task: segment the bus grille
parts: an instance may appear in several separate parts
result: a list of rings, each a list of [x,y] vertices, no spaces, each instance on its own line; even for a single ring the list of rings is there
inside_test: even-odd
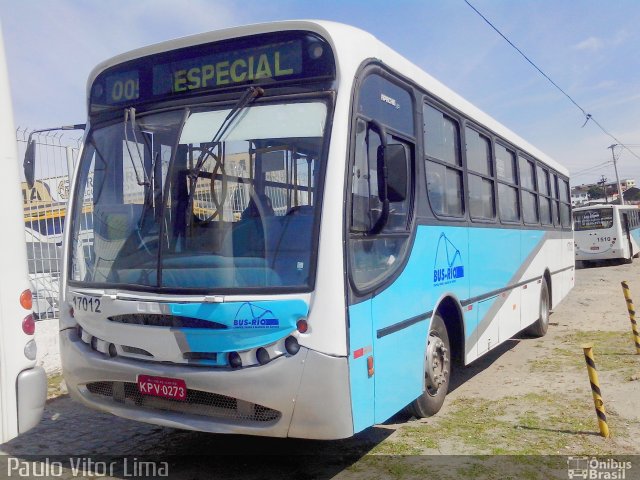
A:
[[[196,318],[172,315],[154,314],[126,314],[113,316],[108,318],[111,322],[127,324],[174,328],[188,328],[209,329],[216,330],[229,328],[226,325],[216,322]]]
[[[136,383],[126,382],[103,382],[91,382],[85,385],[91,395],[110,399],[114,402],[127,405],[188,414],[231,419],[250,422],[270,422],[278,420],[281,416],[280,412],[261,405],[218,394],[196,390],[187,389],[187,397],[185,401],[175,400],[140,394]]]

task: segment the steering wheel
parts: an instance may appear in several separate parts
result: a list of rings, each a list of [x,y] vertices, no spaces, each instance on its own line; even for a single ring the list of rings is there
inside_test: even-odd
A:
[[[206,223],[213,221],[218,216],[222,216],[224,204],[227,195],[228,181],[221,155],[217,155],[212,151],[212,147],[204,148],[194,146],[193,151],[201,151],[198,162],[204,164],[209,157],[213,158],[215,164],[211,174],[209,187],[210,189],[211,201],[214,205],[215,209],[211,215],[199,221]],[[221,174],[222,178],[221,194],[219,198],[215,185],[216,177]],[[197,178],[194,185],[194,191],[190,194],[195,196],[198,182]]]

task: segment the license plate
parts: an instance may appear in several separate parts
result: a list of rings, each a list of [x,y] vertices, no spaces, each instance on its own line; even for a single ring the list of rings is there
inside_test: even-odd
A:
[[[159,397],[182,401],[186,400],[187,392],[186,382],[181,379],[144,375],[139,375],[137,379],[137,384],[139,392],[144,395]]]

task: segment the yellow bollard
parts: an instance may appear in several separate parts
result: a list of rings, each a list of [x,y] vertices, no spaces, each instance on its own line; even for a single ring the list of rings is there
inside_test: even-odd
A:
[[[585,344],[581,346],[583,347],[585,359],[587,366],[588,374],[590,382],[594,404],[598,420],[601,436],[608,438],[610,435],[606,418],[606,413],[599,386],[599,382],[591,344]]]
[[[640,335],[635,317],[635,310],[631,296],[629,287],[626,281],[621,281],[624,296],[626,301],[629,315],[631,323],[633,335],[637,354],[640,355]]]

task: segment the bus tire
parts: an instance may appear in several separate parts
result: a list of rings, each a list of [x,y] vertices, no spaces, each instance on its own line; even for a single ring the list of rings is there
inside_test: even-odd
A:
[[[547,281],[543,280],[541,289],[539,309],[539,318],[531,325],[525,329],[525,334],[534,337],[543,337],[547,332],[549,324],[550,306],[549,291]]]
[[[425,389],[421,395],[408,406],[409,413],[418,418],[428,417],[436,414],[443,405],[448,390],[451,373],[451,354],[448,333],[444,322],[440,314],[436,313],[432,319],[428,340],[424,365],[425,383]]]
[[[627,259],[625,259],[625,263],[629,264],[633,263],[633,259],[635,255],[633,250],[633,246],[630,239],[629,240],[629,258]]]

